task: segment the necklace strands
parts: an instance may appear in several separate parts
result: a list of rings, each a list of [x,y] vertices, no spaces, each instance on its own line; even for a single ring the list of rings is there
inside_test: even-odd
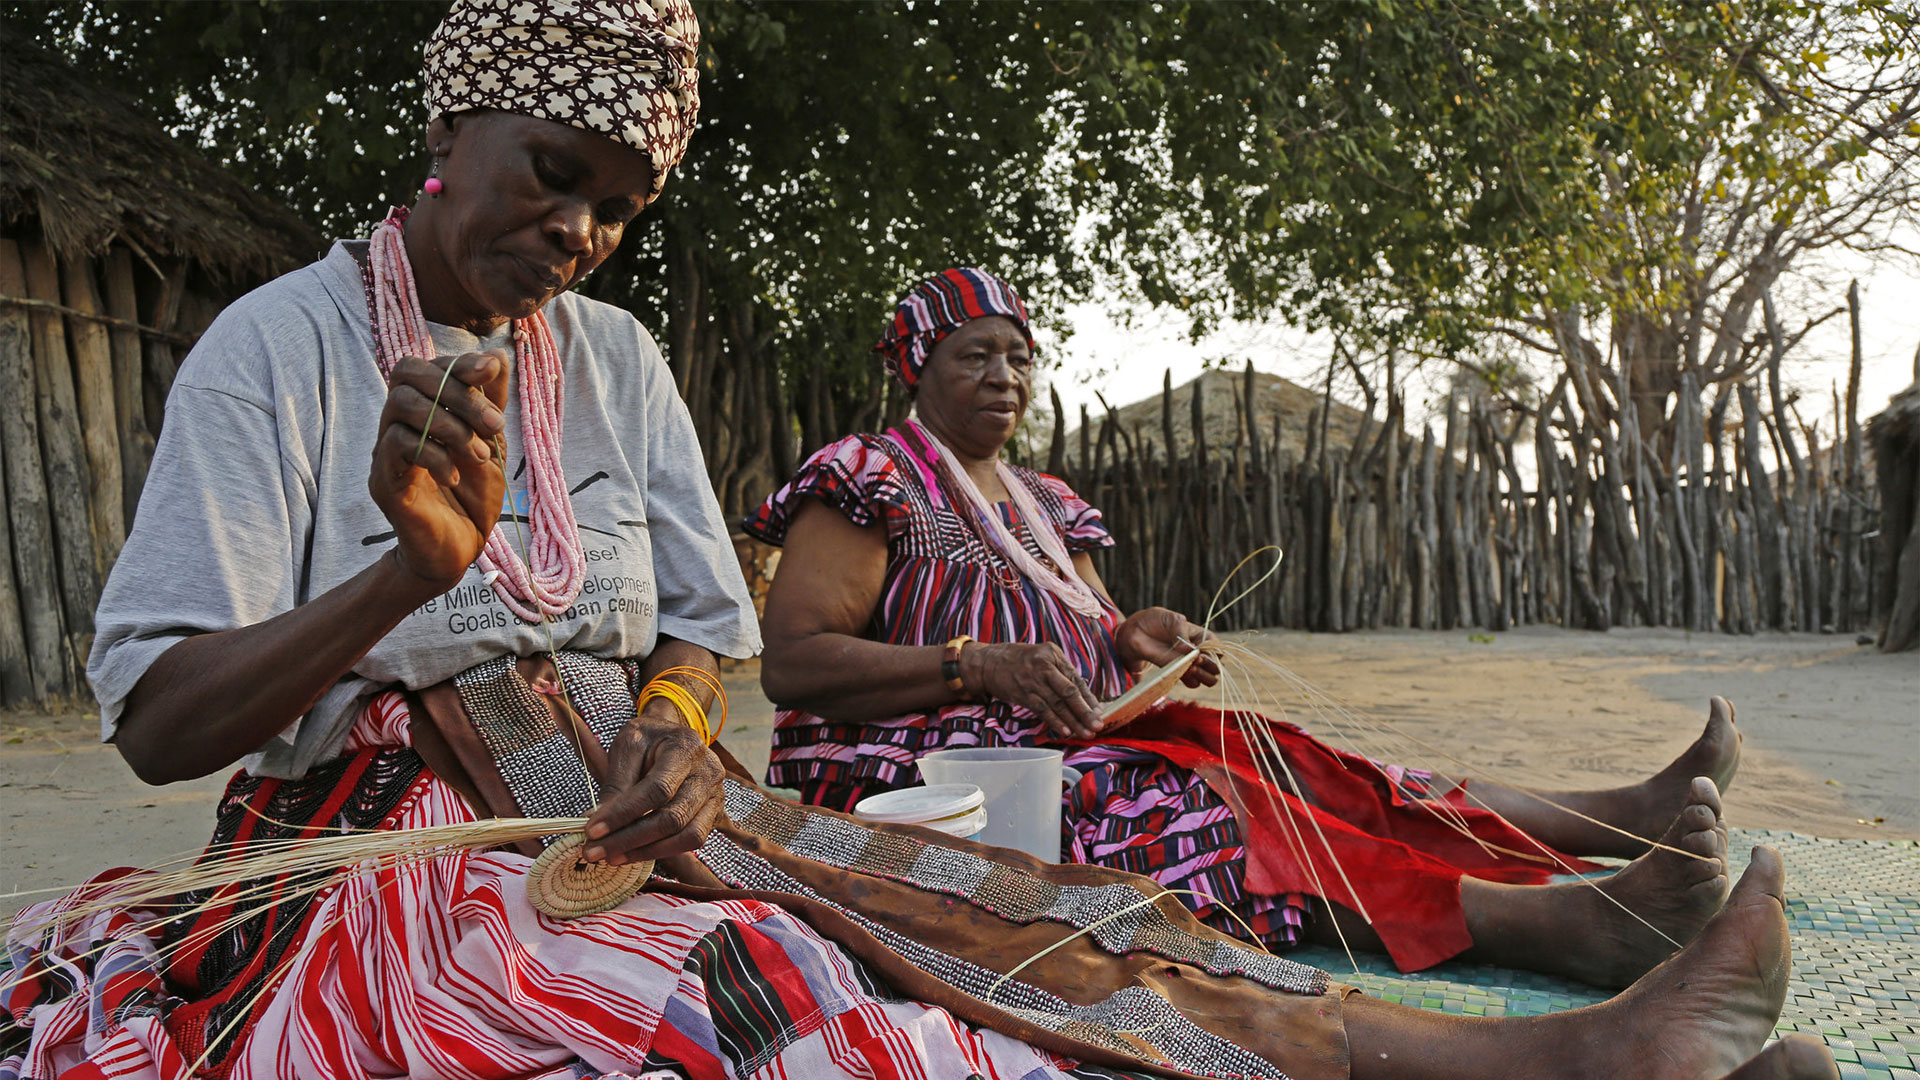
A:
[[[527,623],[540,623],[572,606],[584,581],[584,553],[560,457],[562,437],[561,362],[544,314],[539,312],[514,322],[512,327],[520,398],[522,446],[529,473],[527,516],[533,536],[517,551],[502,522],[496,522],[477,561],[484,582],[516,617]],[[374,230],[365,271],[377,366],[387,380],[402,356],[432,357],[435,351],[419,301],[402,234],[408,210],[398,208]],[[516,532],[520,525],[517,507],[509,510]],[[505,471],[507,458],[502,453],[498,464]]]
[[[1008,530],[950,449],[919,421],[909,417],[900,428],[924,444],[926,460],[939,474],[942,466],[950,495],[955,490],[963,497],[954,508],[965,517],[969,514],[976,530],[1013,570],[1072,610],[1088,618],[1101,619],[1106,611],[1099,596],[1084,581],[1060,568],[1072,563],[1061,535],[1049,527],[1047,516],[1034,495],[1003,460],[995,460],[995,470],[1020,518],[1027,524],[1029,536],[1053,562],[1051,569],[1033,556]]]
[[[929,464],[945,498],[986,554],[989,575],[996,585],[1008,591],[1018,591],[1024,579],[1019,570],[992,540],[983,524],[970,509],[976,509],[958,489],[959,485],[944,461],[933,448],[929,437]],[[1035,560],[1064,582],[1068,573],[1054,558],[1042,551]],[[1012,544],[1020,544],[1017,530],[999,522]],[[1009,473],[1003,480],[1012,496],[1012,485],[1021,482]],[[1028,535],[1038,540],[1033,531],[1036,526],[1022,517]],[[1046,588],[1036,580],[1036,587]]]

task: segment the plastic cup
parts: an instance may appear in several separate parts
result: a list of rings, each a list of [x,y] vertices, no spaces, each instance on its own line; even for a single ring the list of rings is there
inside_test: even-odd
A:
[[[1059,862],[1063,751],[1028,747],[978,747],[936,751],[917,759],[923,779],[930,784],[964,783],[978,786],[984,794],[989,818],[978,839],[985,844],[1016,848],[1049,863]]]

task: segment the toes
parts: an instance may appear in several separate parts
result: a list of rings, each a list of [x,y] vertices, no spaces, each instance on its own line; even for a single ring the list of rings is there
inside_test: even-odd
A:
[[[1715,819],[1719,818],[1722,813],[1722,804],[1719,790],[1712,778],[1705,776],[1697,776],[1691,782],[1688,798],[1689,805],[1709,808]]]
[[[1711,855],[1719,847],[1724,845],[1724,826],[1718,789],[1709,777],[1697,777],[1690,783],[1688,800],[1667,830],[1662,842],[1702,855]]]
[[[1732,890],[1735,901],[1747,901],[1769,896],[1784,908],[1784,870],[1781,858],[1777,850],[1766,846],[1755,846],[1748,867]]]
[[[1806,1033],[1795,1033],[1780,1042],[1774,1052],[1785,1063],[1786,1075],[1794,1080],[1837,1080],[1840,1074],[1835,1060],[1829,1048],[1820,1040]]]
[[[1690,841],[1695,837],[1714,833],[1720,820],[1709,807],[1697,804],[1685,808],[1676,819],[1678,830],[1682,835],[1683,840]]]
[[[1723,854],[1725,847],[1724,838],[1711,822],[1695,820],[1696,815],[1705,814],[1700,808],[1690,808],[1686,815],[1687,823],[1693,829],[1678,839],[1677,848],[1695,855],[1710,858]]]
[[[1732,736],[1729,758],[1724,763],[1724,774],[1720,782],[1723,787],[1730,786],[1738,769],[1745,736],[1735,724],[1735,711],[1731,702],[1724,698],[1714,697],[1710,703],[1710,717],[1707,730],[1712,731],[1716,725],[1722,725]]]
[[[1726,1076],[1723,1080],[1837,1080],[1840,1074],[1831,1054],[1823,1043],[1809,1035],[1797,1032],[1774,1044]]]
[[[1714,724],[1723,722],[1730,726],[1734,726],[1734,707],[1730,701],[1722,697],[1715,696],[1710,699],[1710,713],[1709,730]]]

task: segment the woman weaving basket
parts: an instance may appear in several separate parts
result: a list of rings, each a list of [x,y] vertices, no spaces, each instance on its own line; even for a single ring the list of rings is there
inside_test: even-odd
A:
[[[468,851],[354,866],[344,874],[281,875],[143,906],[86,908],[150,871],[108,872],[74,894],[24,910],[9,931],[0,1078],[92,1077],[939,1077],[1340,1076],[1511,1075],[1516,1061],[1565,1076],[1667,1047],[1663,1076],[1720,1076],[1759,1048],[1781,1007],[1786,946],[1778,859],[1763,852],[1724,913],[1683,954],[1611,1004],[1528,1022],[1464,1021],[1366,1000],[1311,969],[1234,944],[1139,879],[1093,867],[1053,867],[902,826],[875,829],[773,799],[731,779],[695,730],[715,686],[713,653],[750,653],[756,634],[688,423],[654,343],[629,316],[566,291],[606,257],[679,159],[695,119],[697,26],[685,4],[478,0],[457,5],[427,47],[433,177],[415,210],[240,301],[220,317],[182,369],[136,527],[103,598],[91,668],[106,731],[142,778],[165,782],[248,761],[221,803],[208,873],[278,837],[332,833],[357,845],[481,819],[577,818],[588,825],[577,868],[660,861],[644,893],[570,920],[537,911],[526,853]],[[1794,1064],[1807,1047],[1786,1045],[1738,1075]]]
[[[1624,987],[1703,926],[1724,897],[1725,838],[1716,790],[1736,769],[1739,737],[1721,700],[1700,740],[1658,776],[1632,788],[1548,796],[1623,831],[1614,832],[1507,787],[1475,781],[1470,803],[1456,787],[1441,814],[1419,803],[1434,779],[1331,749],[1290,724],[1261,723],[1309,798],[1266,785],[1234,723],[1215,710],[1171,703],[1120,731],[1100,732],[1099,702],[1127,690],[1132,672],[1174,659],[1205,636],[1182,616],[1158,606],[1120,617],[1087,553],[1113,542],[1099,514],[1059,479],[1002,463],[1001,453],[1027,408],[1034,348],[1024,304],[1010,285],[986,271],[953,268],[921,284],[902,301],[877,349],[913,396],[915,417],[884,436],[855,435],[823,448],[747,522],[749,531],[785,549],[765,610],[764,688],[780,706],[769,778],[815,803],[846,811],[861,797],[916,781],[916,756],[946,747],[1065,741],[1068,763],[1087,774],[1068,794],[1062,829],[1069,859],[1139,873],[1176,888],[1210,925],[1288,947],[1310,937],[1386,950],[1409,972],[1458,955]],[[1603,884],[1535,887],[1555,865],[1501,853],[1538,852],[1529,835],[1573,855],[1635,856],[1648,849],[1631,836],[1657,837],[1702,859],[1654,850]],[[1186,673],[1188,685],[1213,684],[1219,669],[1205,658]]]

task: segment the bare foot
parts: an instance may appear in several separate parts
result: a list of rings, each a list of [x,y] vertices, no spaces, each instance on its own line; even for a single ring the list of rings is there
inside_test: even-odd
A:
[[[1464,1077],[1523,1077],[1562,1080],[1838,1080],[1830,1055],[1817,1042],[1793,1037],[1761,1053],[1784,1004],[1791,965],[1780,856],[1774,849],[1759,847],[1723,909],[1682,949],[1611,1000],[1582,1009],[1514,1020],[1443,1016],[1354,996],[1345,1013],[1354,1080],[1459,1080]],[[1563,948],[1577,944],[1581,935],[1571,930],[1562,934]]]
[[[1563,975],[1596,985],[1618,988],[1628,986],[1692,939],[1720,909],[1728,894],[1727,839],[1717,791],[1708,777],[1694,779],[1686,801],[1660,838],[1663,845],[1676,850],[1654,849],[1601,882],[1537,886],[1513,885],[1462,878],[1460,901],[1475,943],[1467,959]]]
[[[1693,778],[1704,776],[1712,780],[1719,792],[1729,790],[1738,767],[1743,737],[1734,723],[1734,709],[1728,700],[1716,696],[1710,700],[1709,719],[1699,738],[1675,760],[1650,779],[1618,793],[1624,797],[1618,817],[1608,816],[1603,818],[1639,836],[1653,836],[1664,827],[1674,805],[1687,797]],[[1623,844],[1615,851],[1606,853],[1633,858],[1651,849],[1646,845],[1622,837]]]
[[[1687,750],[1653,777],[1631,786],[1603,790],[1530,792],[1486,781],[1466,788],[1468,800],[1500,814],[1539,841],[1572,855],[1636,858],[1651,849],[1641,838],[1660,835],[1687,798],[1693,777],[1708,776],[1722,792],[1731,784],[1739,763],[1742,736],[1733,723],[1733,708],[1724,698],[1711,698],[1709,719],[1701,735]]]
[[[1684,806],[1660,837],[1660,844],[1701,858],[1655,848],[1598,884],[1598,893],[1579,885],[1565,887],[1586,892],[1592,913],[1592,938],[1581,949],[1592,970],[1581,976],[1599,985],[1624,988],[1693,939],[1721,908],[1727,897],[1731,880],[1727,862],[1727,834],[1717,789],[1710,777],[1694,777]]]
[[[1824,1043],[1808,1034],[1796,1033],[1768,1047],[1761,1053],[1726,1076],[1723,1080],[1839,1080],[1840,1074],[1834,1058]]]
[[[1586,1059],[1584,1076],[1654,1080],[1705,1080],[1732,1075],[1740,1080],[1754,1080],[1823,1075],[1804,1071],[1808,1062],[1818,1064],[1818,1058],[1795,1043],[1749,1063],[1773,1029],[1785,1000],[1791,953],[1783,900],[1783,871],[1778,851],[1760,846],[1724,908],[1687,947],[1610,1001],[1593,1007],[1593,1012],[1606,1014],[1604,1022],[1591,1025],[1567,1050]]]

